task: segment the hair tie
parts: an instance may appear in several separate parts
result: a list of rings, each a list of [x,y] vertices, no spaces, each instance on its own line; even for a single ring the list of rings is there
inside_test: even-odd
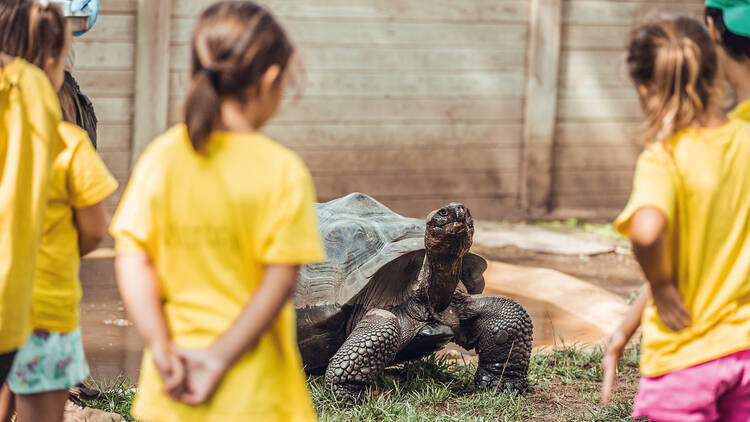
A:
[[[210,81],[214,88],[218,88],[219,76],[219,74],[217,70],[213,68],[207,66],[203,66],[201,70],[203,72],[207,75]]]

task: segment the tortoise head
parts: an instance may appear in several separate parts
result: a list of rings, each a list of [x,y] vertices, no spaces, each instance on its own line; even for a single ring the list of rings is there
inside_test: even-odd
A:
[[[442,255],[463,256],[471,247],[474,230],[473,218],[468,208],[462,204],[458,203],[451,203],[429,214],[427,220],[425,238],[425,247],[431,255]]]

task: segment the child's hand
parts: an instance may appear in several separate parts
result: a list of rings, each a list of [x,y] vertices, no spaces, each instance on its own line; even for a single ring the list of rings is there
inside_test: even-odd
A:
[[[152,346],[151,349],[152,358],[163,380],[163,388],[165,393],[177,401],[185,390],[185,376],[186,376],[184,364],[171,345],[163,346]]]
[[[658,314],[665,326],[676,332],[686,328],[691,324],[690,315],[684,304],[678,289],[673,283],[661,283],[657,284],[652,284],[651,288],[654,305],[656,306]]]
[[[209,349],[200,349],[194,350],[178,349],[177,352],[184,363],[186,371],[186,389],[180,393],[179,400],[189,405],[197,406],[208,400],[218,387],[228,367],[228,365],[214,353]]]
[[[602,405],[609,405],[614,387],[616,376],[617,367],[623,353],[627,340],[623,332],[618,330],[610,338],[608,342],[607,347],[602,360],[602,370],[603,376],[600,393],[600,400]]]

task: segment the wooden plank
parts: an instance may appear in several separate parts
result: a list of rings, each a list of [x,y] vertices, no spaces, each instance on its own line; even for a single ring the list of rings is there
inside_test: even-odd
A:
[[[170,44],[169,39],[171,23],[170,15],[172,4],[172,0],[151,1],[147,0],[139,0],[138,7],[137,55],[135,77],[135,114],[133,124],[133,143],[131,164],[135,164],[137,158],[153,138],[164,131],[167,127],[169,83],[169,55]]]
[[[296,151],[315,175],[334,175],[364,172],[390,172],[399,173],[415,171],[428,171],[475,172],[479,170],[494,170],[499,171],[516,170],[519,166],[521,152],[519,147],[479,148],[469,148],[462,146],[434,148],[425,147],[421,148],[407,147],[397,149],[383,148],[366,149],[310,150]]]
[[[101,13],[96,23],[92,29],[85,34],[86,41],[95,41],[99,42],[104,41],[133,41],[135,38],[136,24],[136,19],[134,15],[128,14],[115,14]]]
[[[320,150],[346,148],[351,149],[365,149],[378,148],[395,149],[413,147],[428,147],[433,148],[459,145],[468,148],[495,146],[511,147],[520,146],[521,134],[521,123],[490,123],[460,122],[412,123],[403,123],[349,124],[345,123],[312,125],[307,124],[293,125],[272,125],[264,130],[269,136],[293,149],[315,149]]]
[[[98,127],[98,144],[97,149],[100,151],[130,151],[132,132],[132,126],[129,124],[100,124]]]
[[[640,122],[590,122],[570,121],[568,122],[558,122],[556,130],[556,143],[561,146],[576,145],[602,145],[637,144],[639,139],[638,130],[640,126]]]
[[[611,222],[625,206],[628,200],[629,194],[624,192],[618,193],[590,195],[591,194],[575,195],[555,195],[553,199],[553,203],[556,209],[567,210],[567,216],[572,217],[594,214],[593,218],[599,218]]]
[[[551,177],[554,143],[554,132],[557,103],[557,88],[560,45],[562,0],[531,0],[530,33],[526,90],[525,113],[523,131],[523,156],[521,172],[521,205],[531,214],[542,214],[548,211],[552,183]]]
[[[633,144],[629,145],[595,145],[557,146],[555,152],[555,157],[554,170],[559,171],[590,170],[627,170],[632,171],[635,167],[636,161],[643,147]]]
[[[394,198],[381,196],[376,199],[397,213],[405,216],[423,219],[432,211],[452,202],[464,203],[470,210],[473,216],[478,219],[493,220],[519,219],[523,216],[518,203],[518,198],[514,195],[475,196],[463,194],[454,195],[438,196],[426,198],[416,197]]]
[[[274,119],[273,124],[299,124],[303,122],[322,124],[345,122],[350,123],[373,122],[410,122],[423,121],[457,122],[474,121],[519,122],[523,108],[521,99],[372,99],[322,98],[304,98],[294,103],[285,105],[279,115]],[[173,123],[181,121],[182,99],[171,99],[169,121]]]
[[[122,123],[130,123],[132,118],[132,110],[133,100],[129,97],[111,97],[107,98],[101,97],[93,97],[91,98],[99,120],[99,124]]]
[[[473,22],[496,21],[526,22],[528,7],[525,1],[513,0],[477,0],[458,2],[447,0],[318,0],[313,2],[306,0],[272,0],[258,2],[268,7],[276,16],[298,18],[370,19],[393,20],[421,20],[468,21]],[[173,15],[181,17],[198,15],[213,1],[205,0],[176,0]]]
[[[640,20],[653,13],[660,12],[674,12],[690,14],[696,17],[702,16],[703,8],[703,1],[696,0],[684,1],[671,1],[628,2],[622,1],[565,1],[563,9],[563,19],[565,24],[622,25],[627,25]]]
[[[419,172],[396,173],[387,171],[381,172],[351,173],[330,175],[326,174],[319,175],[313,172],[313,177],[317,194],[321,197],[328,198],[339,197],[355,191],[363,192],[376,198],[383,196],[417,197],[421,195],[452,195],[471,194],[480,195],[513,194],[518,192],[518,171],[500,172],[489,170],[474,172],[457,171]]]
[[[376,46],[431,47],[438,46],[442,48],[451,47],[481,47],[497,50],[524,50],[526,45],[526,25],[518,24],[477,24],[394,22],[345,22],[321,20],[301,20],[297,21],[288,21],[286,26],[293,40],[300,40],[306,45],[341,46],[360,46],[369,47]],[[181,44],[188,44],[191,36],[195,20],[191,18],[174,18],[172,24],[171,42]]]
[[[112,174],[126,177],[130,169],[129,163],[130,155],[130,151],[105,151],[99,150],[99,154]]]
[[[135,13],[137,6],[137,0],[100,0],[100,13],[104,14],[107,13]]]
[[[572,98],[562,98],[558,100],[558,118],[562,120],[579,120],[588,121],[601,120],[638,121],[643,118],[639,102],[637,98],[630,98],[626,99],[618,98],[609,98],[603,95],[602,97],[584,98],[570,99]]]
[[[371,72],[378,71],[408,70],[424,72],[431,71],[493,71],[503,73],[523,72],[525,68],[525,52],[518,50],[505,51],[471,48],[411,48],[371,47],[339,47],[298,45],[305,68],[310,71],[334,70],[339,71]],[[172,45],[170,64],[172,71],[187,71],[190,66],[190,49],[187,44]]]
[[[132,70],[134,63],[134,53],[135,49],[132,43],[121,42],[115,43],[91,42],[76,38],[73,43],[73,49],[75,57],[74,62],[74,67],[76,70],[89,69],[113,69]]]
[[[134,91],[133,80],[133,70],[80,70],[74,67],[73,74],[81,88],[82,92],[89,96],[98,96],[102,97],[109,96],[119,96],[132,95]]]
[[[560,98],[589,98],[593,95],[617,96],[621,98],[635,97],[635,91],[627,73],[624,51],[590,51],[568,50],[562,52],[559,84]]]
[[[630,33],[633,29],[632,25],[575,25],[565,25],[563,29],[562,45],[564,49],[608,49],[622,51],[626,49]]]
[[[471,98],[486,97],[511,97],[520,98],[523,94],[523,74],[519,72],[513,73],[495,73],[485,72],[428,74],[420,73],[400,73],[396,78],[392,72],[362,74],[350,72],[311,72],[307,73],[304,88],[305,95],[341,97],[376,98],[405,96],[410,97],[440,97],[445,96]],[[184,72],[171,72],[169,91],[171,97],[182,97],[189,89],[189,75]]]
[[[554,192],[557,194],[593,194],[623,192],[630,192],[632,186],[633,176],[633,170],[577,170],[573,171],[566,170],[562,171],[556,171],[553,173],[554,185]]]

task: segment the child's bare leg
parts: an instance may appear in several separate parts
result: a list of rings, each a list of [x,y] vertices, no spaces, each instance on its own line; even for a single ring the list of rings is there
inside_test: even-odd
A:
[[[62,421],[65,403],[68,395],[68,390],[56,390],[53,391],[35,394],[21,395],[16,395],[17,422],[58,422]]]
[[[11,391],[7,383],[5,383],[0,390],[0,422],[10,422],[13,414],[15,410],[14,401],[14,395]]]

